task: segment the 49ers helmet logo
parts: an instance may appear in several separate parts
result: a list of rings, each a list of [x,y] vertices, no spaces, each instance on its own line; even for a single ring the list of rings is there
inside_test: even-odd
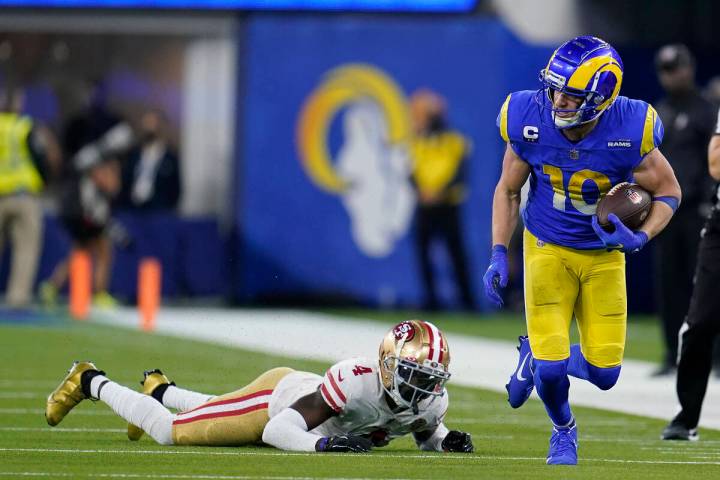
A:
[[[403,322],[395,326],[393,331],[396,341],[398,341],[404,338],[405,341],[409,341],[413,339],[415,335],[415,327],[409,322]]]

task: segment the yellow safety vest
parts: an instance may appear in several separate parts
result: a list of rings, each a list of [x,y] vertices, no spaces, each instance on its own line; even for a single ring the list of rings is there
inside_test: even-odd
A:
[[[0,195],[7,195],[20,192],[38,193],[43,187],[44,183],[33,161],[28,143],[33,124],[31,118],[11,113],[0,113]]]
[[[448,131],[426,137],[415,137],[411,142],[411,150],[414,166],[413,176],[419,191],[430,194],[437,194],[446,189],[455,176],[469,150],[468,143],[461,134],[451,131]],[[457,204],[463,202],[466,193],[463,185],[454,185],[444,195],[444,201],[453,204]]]

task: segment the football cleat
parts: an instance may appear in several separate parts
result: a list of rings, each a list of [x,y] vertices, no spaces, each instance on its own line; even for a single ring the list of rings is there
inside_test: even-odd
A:
[[[529,341],[527,336],[518,336],[519,344],[517,348],[519,352],[519,362],[515,372],[511,376],[508,383],[506,385],[506,389],[508,393],[508,402],[512,408],[518,408],[524,404],[530,396],[534,387],[533,372],[532,368],[534,360],[532,354]]]
[[[39,296],[44,307],[48,309],[56,308],[58,301],[58,290],[50,281],[44,281],[40,283],[38,288]]]
[[[174,385],[174,382],[172,382],[164,375],[160,369],[156,369],[152,370],[148,370],[143,372],[144,378],[140,383],[143,387],[142,393],[151,396],[154,390],[161,385]],[[129,440],[134,441],[138,441],[142,436],[144,432],[141,428],[130,423],[128,423],[127,434]]]
[[[576,465],[578,461],[577,450],[578,446],[577,437],[577,425],[573,422],[571,427],[563,428],[554,427],[550,439],[550,446],[546,462],[549,465]]]
[[[117,308],[119,304],[118,300],[114,297],[107,291],[103,290],[104,291],[97,292],[93,297],[93,305],[98,308],[103,309],[113,309]]]
[[[82,383],[82,374],[89,370],[99,371],[95,365],[88,361],[75,361],[72,365],[68,373],[56,389],[49,395],[47,399],[45,415],[47,422],[50,426],[55,426],[60,423],[67,414],[79,403],[83,400],[89,397],[83,392]]]
[[[662,433],[661,438],[663,440],[674,440],[695,441],[699,440],[699,435],[696,428],[690,429],[678,423],[672,422],[666,426]]]

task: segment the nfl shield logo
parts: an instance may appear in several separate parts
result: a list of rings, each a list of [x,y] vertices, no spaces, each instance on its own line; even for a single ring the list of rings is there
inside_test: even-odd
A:
[[[579,151],[575,149],[573,149],[569,151],[569,157],[573,160],[578,160],[579,158]]]
[[[627,189],[629,190],[626,190],[625,194],[630,201],[634,204],[638,204],[642,202],[642,198],[640,194],[636,191],[632,189]]]

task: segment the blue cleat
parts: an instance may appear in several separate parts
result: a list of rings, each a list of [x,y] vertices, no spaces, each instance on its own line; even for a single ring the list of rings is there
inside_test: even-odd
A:
[[[571,426],[563,428],[554,427],[550,439],[550,445],[548,455],[546,461],[547,465],[576,465],[578,461],[577,450],[578,446],[577,435],[577,428],[574,421]]]
[[[533,372],[532,370],[533,358],[528,338],[527,336],[518,336],[519,344],[517,348],[519,352],[519,363],[517,369],[511,376],[506,386],[508,393],[508,402],[512,408],[518,408],[524,404],[530,396],[534,387]]]

